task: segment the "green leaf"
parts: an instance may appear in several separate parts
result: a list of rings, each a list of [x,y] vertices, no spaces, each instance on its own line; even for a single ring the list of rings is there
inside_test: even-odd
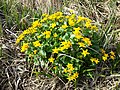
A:
[[[82,71],[84,72],[82,73],[94,71],[96,69],[87,69]]]
[[[88,76],[93,79],[94,79],[93,74],[91,74],[90,72],[86,75]]]
[[[62,39],[67,40],[69,39],[69,34],[67,32],[63,37]]]
[[[120,55],[120,43],[117,43],[116,47],[117,45],[117,49],[116,49],[118,54]]]
[[[65,29],[59,28],[58,31],[63,32],[64,30]]]
[[[39,51],[39,52],[41,56],[46,57],[46,52],[42,50]]]
[[[44,75],[50,78],[52,78],[52,75],[48,74],[45,72],[33,72],[36,74],[38,75],[36,76],[40,75]]]

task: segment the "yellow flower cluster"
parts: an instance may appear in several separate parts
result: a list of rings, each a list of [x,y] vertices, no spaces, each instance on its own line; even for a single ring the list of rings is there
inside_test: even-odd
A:
[[[92,20],[91,20],[88,18],[83,17],[79,16],[78,17],[77,23],[81,22],[82,21],[86,21],[85,26],[86,28],[90,28],[92,30],[98,31],[98,28],[94,25],[91,24]]]
[[[63,13],[61,12],[56,12],[56,13],[49,15],[45,14],[41,15],[44,17],[41,21],[41,22],[45,22],[47,20],[57,20],[63,17]]]
[[[73,33],[77,39],[79,39],[83,38],[81,33],[82,32],[78,31],[82,29],[79,27],[75,28],[72,29],[74,29]]]
[[[53,55],[55,53],[59,53],[57,52],[62,51],[71,47],[72,45],[73,44],[69,41],[63,41],[65,42],[61,42],[61,44],[59,48],[54,47],[56,48],[51,50],[53,51]]]
[[[83,37],[82,40],[83,42],[84,40],[85,44],[89,46],[92,45],[90,38]]]
[[[50,38],[51,32],[52,31],[46,31],[42,34],[45,35],[46,35],[46,39]]]
[[[107,55],[104,49],[101,49],[102,54],[103,54],[102,58],[104,61],[108,60],[108,56],[109,57],[113,60],[115,59],[115,54],[112,50],[110,53],[110,57],[108,54]]]
[[[109,58],[108,53],[107,55],[104,49],[101,49],[101,53],[103,54],[102,58],[104,61],[108,60],[108,56]]]
[[[91,60],[90,58],[91,62],[95,62],[97,65],[99,62],[98,58],[91,58]]]
[[[38,42],[40,41],[35,41],[34,43],[33,41],[33,46],[36,47],[38,47],[42,45]]]
[[[108,58],[109,57],[108,54],[104,53],[104,56],[103,54],[102,58],[105,62]]]
[[[39,21],[38,19],[36,22],[35,20],[32,24],[33,29],[34,28],[39,27],[43,26],[42,25]]]
[[[78,72],[74,72],[76,73],[72,72],[74,71],[73,64],[68,63],[67,66],[68,67],[63,70],[65,71],[63,72],[68,73],[68,78],[67,78],[69,81],[76,80],[77,77],[78,79],[78,74],[79,76]]]
[[[60,51],[64,51],[62,50],[67,49],[71,47],[72,45],[73,44],[69,41],[63,41],[65,42],[61,42],[61,46],[59,48]]]
[[[91,23],[90,22],[86,22],[85,26],[88,28],[92,27],[91,26]]]
[[[112,50],[110,53],[110,57],[113,61],[115,58],[115,54]]]
[[[82,21],[85,20],[85,17],[78,16],[77,24],[78,23]]]
[[[41,27],[42,26],[41,22],[40,24],[38,20],[34,22],[33,22],[31,27],[30,27],[22,32],[18,37],[16,41],[16,45],[17,44],[22,40],[24,39],[22,38],[26,37],[24,36],[28,34],[32,34],[36,32],[37,32],[36,27]]]
[[[24,39],[24,41],[22,42],[29,42],[27,43],[23,43],[23,44],[21,48],[21,52],[24,52],[28,50],[31,50],[29,54],[29,52],[26,52],[28,56],[29,55],[31,58],[33,55],[37,55],[40,53],[39,50],[40,49],[45,50],[45,57],[41,57],[44,61],[44,58],[48,60],[47,61],[53,64],[53,66],[57,67],[58,63],[59,64],[63,64],[61,62],[59,63],[59,56],[62,58],[63,62],[68,63],[66,66],[66,69],[65,67],[61,65],[64,70],[64,75],[67,75],[67,79],[70,81],[73,81],[77,79],[79,74],[78,74],[77,70],[79,69],[76,63],[79,63],[83,58],[83,62],[87,63],[87,59],[89,63],[90,62],[97,64],[102,60],[105,61],[109,59],[115,60],[115,53],[112,51],[107,54],[105,50],[102,49],[100,53],[100,56],[102,52],[102,56],[98,57],[97,58],[98,54],[96,53],[96,55],[92,55],[95,54],[90,52],[98,52],[93,49],[97,49],[98,48],[93,45],[92,47],[92,44],[94,44],[98,45],[97,40],[94,43],[94,36],[92,36],[95,32],[95,35],[99,34],[95,31],[98,31],[98,29],[96,25],[94,25],[90,19],[80,16],[77,17],[75,14],[73,14],[69,16],[64,16],[62,12],[57,12],[51,15],[45,14],[42,15],[42,19],[40,20],[38,20],[32,23],[32,26],[22,32],[19,36],[16,41],[16,45],[17,44],[22,40]],[[76,59],[72,61],[67,60],[69,61],[65,61],[65,59],[66,58],[69,59],[69,58]],[[73,66],[73,62],[76,64],[75,66]],[[62,53],[61,56],[59,54],[59,52]],[[47,55],[47,53],[49,53],[52,55]],[[58,57],[58,58],[52,58],[54,57]],[[42,45],[42,47],[40,48],[39,47]],[[65,56],[66,57],[64,58],[63,56]],[[27,39],[29,38],[30,40]],[[99,49],[98,51],[99,54]],[[57,66],[56,64],[57,61]],[[73,54],[72,52],[73,50]],[[80,55],[80,59],[79,57]]]
[[[24,34],[20,34],[16,40],[16,44],[17,44],[26,36]]]

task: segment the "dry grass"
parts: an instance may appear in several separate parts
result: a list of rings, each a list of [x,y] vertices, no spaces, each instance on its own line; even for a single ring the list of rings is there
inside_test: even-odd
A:
[[[17,33],[15,32],[21,32],[21,30],[17,26],[21,27],[20,26],[21,21],[23,26],[24,22],[26,24],[31,25],[27,23],[32,20],[33,20],[33,18],[29,16],[32,15],[35,19],[36,17],[38,12],[43,13],[52,13],[56,11],[61,9],[65,14],[69,14],[69,10],[73,9],[75,14],[87,17],[88,17],[95,21],[95,22],[100,25],[98,26],[109,33],[111,33],[111,31],[116,31],[116,33],[119,33],[120,29],[120,2],[116,0],[115,1],[109,0],[99,0],[99,2],[96,0],[80,0],[82,1],[76,0],[64,0],[64,2],[60,2],[59,0],[52,0],[52,2],[49,0],[32,0],[34,1],[28,0],[24,0],[18,1],[20,0],[14,2],[11,2],[12,6],[10,7],[11,13],[12,14],[6,14],[9,15],[4,17],[5,13],[4,13],[0,13],[0,17],[3,14],[2,21],[2,30],[0,26],[0,35],[1,33],[0,42],[0,47],[1,45],[0,52],[0,80],[0,90],[71,90],[75,89],[73,83],[66,83],[59,78],[60,77],[55,77],[50,79],[46,77],[41,75],[38,78],[34,77],[34,75],[30,77],[31,72],[30,72],[29,68],[26,67],[26,62],[24,59],[24,54],[19,53],[19,47],[14,45],[15,39],[16,41]],[[100,72],[96,71],[95,76],[93,79],[86,78],[80,81],[77,86],[77,90],[119,90],[120,88],[120,80],[119,69],[115,71],[119,73],[116,75],[112,75],[105,77],[101,75],[102,76],[97,76],[97,73],[100,74]],[[17,14],[13,14],[11,11],[15,11],[13,9],[15,5],[16,2],[18,3],[20,2],[23,7],[25,7],[30,8],[26,10],[32,10],[29,12],[22,12],[22,17],[18,19],[17,16],[15,16],[17,18],[12,22],[14,23],[8,22]],[[113,41],[110,39],[114,39],[108,34],[108,35],[105,40],[110,40],[109,42],[106,42],[105,46]],[[115,37],[117,42],[115,43],[119,43],[118,38],[119,40],[120,36],[116,35]],[[11,15],[12,15],[11,18],[8,18]],[[23,29],[28,27],[27,26],[23,28]],[[32,12],[34,15],[30,14]],[[10,24],[10,28],[8,28],[9,26]],[[9,1],[11,0],[6,0]],[[17,3],[16,6],[17,8]]]

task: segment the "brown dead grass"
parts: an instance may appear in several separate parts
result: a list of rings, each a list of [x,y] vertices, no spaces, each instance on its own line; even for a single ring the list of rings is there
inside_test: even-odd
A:
[[[30,73],[31,73],[27,67],[26,66],[26,62],[24,59],[24,55],[20,53],[19,52],[19,47],[14,45],[14,41],[16,38],[17,37],[13,37],[14,32],[7,32],[11,30],[6,31],[4,27],[3,28],[3,32],[4,30],[3,36],[2,36],[0,41],[2,42],[2,57],[0,57],[1,61],[0,59],[0,90],[72,90],[75,88],[74,87],[73,83],[64,83],[60,78],[56,77],[50,78],[50,79],[44,76],[40,75],[40,76],[36,78],[35,76],[30,77]],[[113,12],[114,11],[115,13],[116,20],[114,22],[115,28],[114,26],[113,30],[117,30],[120,29],[120,4],[119,0],[116,4],[116,9],[114,10],[112,11],[111,7],[109,7],[109,4],[110,0],[106,0],[103,2],[94,2],[92,5],[94,6],[91,6],[91,3],[87,0],[83,1],[85,2],[80,1],[77,3],[76,4],[77,0],[73,1],[72,1],[67,4],[62,5],[62,2],[59,2],[59,0],[52,0],[52,2],[49,0],[33,0],[35,1],[27,0],[21,0],[20,2],[25,6],[36,9],[42,9],[42,12],[45,13],[49,13],[49,11],[50,7],[54,7],[54,9],[59,10],[63,5],[64,13],[65,13],[69,14],[69,10],[73,9],[75,13],[78,14],[88,17],[97,22],[97,24],[102,24],[107,25],[109,22],[109,20]],[[120,89],[120,78],[119,74],[117,75],[113,75],[106,77],[101,78],[100,76],[96,77],[92,80],[87,79],[87,78],[79,83],[78,82],[77,89],[78,90],[115,90]]]

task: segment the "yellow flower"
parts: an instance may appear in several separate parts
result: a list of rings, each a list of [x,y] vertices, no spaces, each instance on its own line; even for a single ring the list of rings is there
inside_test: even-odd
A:
[[[89,46],[92,45],[90,39],[85,37],[86,38],[81,39]]]
[[[111,55],[110,56],[110,57],[113,61],[115,58],[115,57]]]
[[[46,34],[46,39],[50,38],[50,35],[48,34]]]
[[[38,42],[40,41],[35,41],[34,43],[33,41],[33,46],[36,47],[38,47],[42,45]]]
[[[51,33],[51,31],[45,31],[46,36],[47,35],[50,35]]]
[[[62,51],[67,47],[62,46],[64,47],[59,47],[59,50]]]
[[[65,42],[61,42],[61,45],[66,45],[67,43],[67,41],[63,41]]]
[[[75,24],[76,23],[72,20],[70,18],[68,22],[70,26],[74,26]]]
[[[76,31],[78,31],[82,29],[79,27],[75,28],[72,28]]]
[[[67,49],[72,46],[72,43],[69,41],[63,41],[65,42],[60,42],[62,43],[61,46],[63,46],[62,49]]]
[[[80,21],[85,20],[85,17],[78,16],[78,19],[77,23],[82,22]]]
[[[56,32],[53,36],[56,37],[58,36]]]
[[[54,28],[56,25],[56,23],[52,23],[51,27]]]
[[[73,67],[73,64],[68,63],[67,66],[67,68],[69,68]]]
[[[76,14],[73,14],[69,17],[74,20],[75,20],[75,18]]]
[[[83,36],[79,34],[80,35],[75,35],[76,38],[79,39],[83,38]]]
[[[92,20],[88,18],[83,19],[90,23],[92,22]]]
[[[68,76],[67,80],[68,78],[68,81],[72,81],[73,79],[73,77],[72,76]]]
[[[21,48],[21,52],[25,52],[29,47],[28,43],[23,43],[23,46]]]
[[[79,42],[77,43],[81,46],[78,47],[85,47],[85,44],[81,42]]]
[[[62,39],[63,38],[59,38],[60,42]]]
[[[103,49],[101,49],[102,54],[105,54],[105,50]]]
[[[104,54],[105,57],[108,57],[108,54]]]
[[[73,79],[74,79],[78,78],[79,73],[77,72],[76,71],[73,75]]]
[[[51,20],[53,20],[53,18],[54,20],[53,15],[49,15],[48,19]]]
[[[109,54],[104,53],[104,57],[103,55],[102,58],[105,62],[109,56],[107,55]]]
[[[79,74],[77,72],[72,75],[69,75],[67,79],[70,81],[75,80],[76,80],[76,77],[77,79]]]
[[[52,57],[51,56],[48,60],[52,63],[53,63],[55,59]]]
[[[63,13],[61,12],[56,12],[55,15],[58,16],[62,16]]]
[[[41,38],[41,36],[37,36],[37,38]]]
[[[54,53],[58,53],[59,49],[55,47],[55,49],[52,49],[53,53],[54,55]]]
[[[32,54],[29,54],[29,57],[32,57]]]
[[[64,17],[68,19],[69,17],[71,17],[67,15],[67,16]]]
[[[16,41],[16,45],[17,44],[25,37],[24,34],[20,34],[17,39]]]
[[[91,26],[91,29],[94,30],[98,31],[98,28],[95,26]]]
[[[87,54],[88,56],[90,53],[88,51],[88,49],[84,50],[81,51],[83,51],[82,54],[85,58]]]
[[[40,24],[38,19],[36,22],[35,20],[32,24],[32,28],[33,26],[34,28],[38,26],[42,26],[41,22]]]
[[[42,18],[40,22],[42,23],[46,21],[47,19],[47,17],[44,17],[43,20]]]
[[[43,17],[45,17],[49,15],[45,13],[46,14],[42,14]]]
[[[46,31],[42,33],[44,34],[42,35],[46,35],[46,39],[49,38],[50,38],[51,32],[52,31]]]
[[[77,35],[81,34],[80,31],[73,31],[74,36],[75,35]]]
[[[24,30],[22,34],[27,35],[28,34],[32,34],[38,31],[36,29],[35,27],[29,27],[28,29]]]
[[[62,71],[66,73],[67,73],[67,69],[66,68]]]
[[[74,68],[72,67],[68,69],[70,70],[70,72],[74,70]]]
[[[92,58],[90,59],[93,63],[94,61],[97,65],[99,62],[100,61],[96,58]]]
[[[79,26],[78,28],[74,28],[75,32],[74,30],[73,33],[77,39],[79,39],[83,38],[83,37],[80,31],[78,30],[80,30]]]
[[[91,23],[90,22],[86,22],[85,26],[88,28],[91,27]]]
[[[115,53],[112,51],[109,53],[113,56],[115,56]]]
[[[53,67],[56,71],[57,67],[56,66]]]
[[[37,52],[37,50],[32,51],[34,52],[35,55]]]
[[[107,59],[107,57],[103,56],[102,57],[102,58],[105,62]]]
[[[68,26],[65,24],[61,26],[63,29],[66,29]]]
[[[68,47],[72,46],[72,43],[70,41],[67,41],[67,44],[70,46]]]
[[[70,72],[74,70],[73,66],[74,65],[69,63],[68,62],[67,67],[69,70],[68,71]]]

